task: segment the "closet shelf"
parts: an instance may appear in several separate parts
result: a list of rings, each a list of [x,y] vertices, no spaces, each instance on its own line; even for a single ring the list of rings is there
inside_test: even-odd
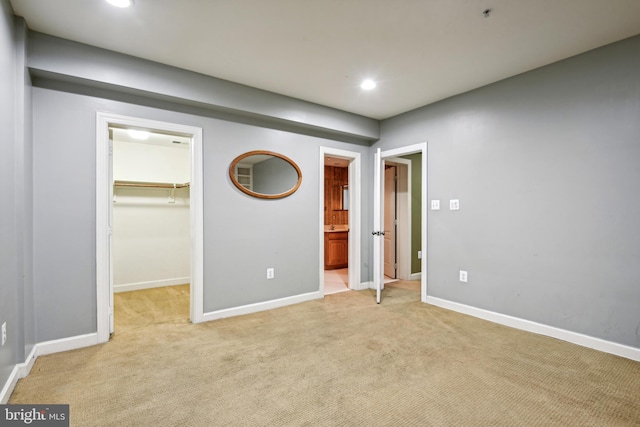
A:
[[[175,189],[186,188],[190,187],[190,183],[172,183],[152,182],[132,181],[114,180],[114,187],[135,187],[156,188],[160,188]]]

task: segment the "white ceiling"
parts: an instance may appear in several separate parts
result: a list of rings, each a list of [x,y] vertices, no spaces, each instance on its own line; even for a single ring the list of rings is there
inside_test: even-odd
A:
[[[147,139],[143,140],[133,138],[128,132],[128,129],[122,128],[110,128],[113,133],[113,140],[130,143],[147,144],[157,146],[162,146],[176,148],[189,149],[190,138],[156,132],[149,132],[149,135]]]
[[[32,30],[140,57],[378,119],[383,119],[559,60],[640,33],[640,0],[262,0],[136,0],[133,8],[117,9],[100,0],[11,0],[15,13],[24,17]],[[379,87],[366,93],[359,88],[361,80],[368,77],[377,80]],[[493,10],[487,19],[481,12],[488,7]]]

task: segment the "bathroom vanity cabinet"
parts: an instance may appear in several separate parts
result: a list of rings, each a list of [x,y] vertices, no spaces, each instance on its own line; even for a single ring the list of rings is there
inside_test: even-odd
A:
[[[324,233],[324,249],[325,253],[324,256],[325,263],[324,268],[328,270],[330,269],[347,268],[348,266],[348,231],[328,231]]]

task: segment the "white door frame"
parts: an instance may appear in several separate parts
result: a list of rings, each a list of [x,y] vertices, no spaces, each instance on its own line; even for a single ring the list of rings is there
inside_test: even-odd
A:
[[[412,172],[410,160],[399,158],[389,158],[384,162],[397,166],[398,184],[406,179],[406,193],[401,193],[397,194],[398,209],[397,216],[400,219],[397,230],[397,274],[398,279],[403,280],[411,280],[411,252],[412,248],[411,243],[411,223],[412,219],[411,212],[411,174]]]
[[[326,155],[350,160],[348,171],[349,199],[349,210],[348,217],[349,227],[348,250],[348,289],[359,290],[368,288],[361,285],[361,219],[361,153],[321,146],[319,158],[319,271],[320,294],[324,297],[324,212],[323,207],[325,202],[324,197],[324,160]]]
[[[190,229],[191,263],[190,306],[190,316],[193,323],[203,322],[203,207],[202,128],[107,113],[98,111],[96,125],[96,263],[97,331],[98,343],[108,342],[110,333],[110,318],[113,314],[112,298],[113,290],[112,263],[113,263],[109,240],[111,232],[110,220],[112,213],[112,191],[111,148],[109,142],[109,126],[132,127],[154,131],[161,131],[191,137],[190,152],[191,167],[190,196]]]
[[[427,142],[410,145],[380,152],[378,163],[378,156],[374,156],[376,160],[373,161],[380,164],[386,159],[417,153],[421,153],[422,160],[421,183],[422,181],[421,198],[421,251],[422,255],[421,262],[421,301],[427,303],[427,193]],[[374,286],[377,280],[382,280],[382,277],[376,278],[376,272],[381,271],[381,251],[383,248],[376,249],[380,244],[381,239],[373,238],[374,250],[374,269]],[[383,170],[379,167],[374,167],[374,171],[378,171],[374,179],[374,183],[377,182],[379,188],[374,188],[374,192],[381,190],[380,180]],[[374,206],[374,210],[380,210],[382,206]],[[377,257],[375,253],[380,253]]]

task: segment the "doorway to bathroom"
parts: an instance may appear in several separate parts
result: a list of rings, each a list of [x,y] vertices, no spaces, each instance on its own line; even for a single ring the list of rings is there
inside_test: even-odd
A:
[[[363,288],[360,282],[360,220],[359,216],[360,204],[360,153],[321,147],[320,158],[320,204],[321,208],[320,217],[320,292],[325,295]]]

